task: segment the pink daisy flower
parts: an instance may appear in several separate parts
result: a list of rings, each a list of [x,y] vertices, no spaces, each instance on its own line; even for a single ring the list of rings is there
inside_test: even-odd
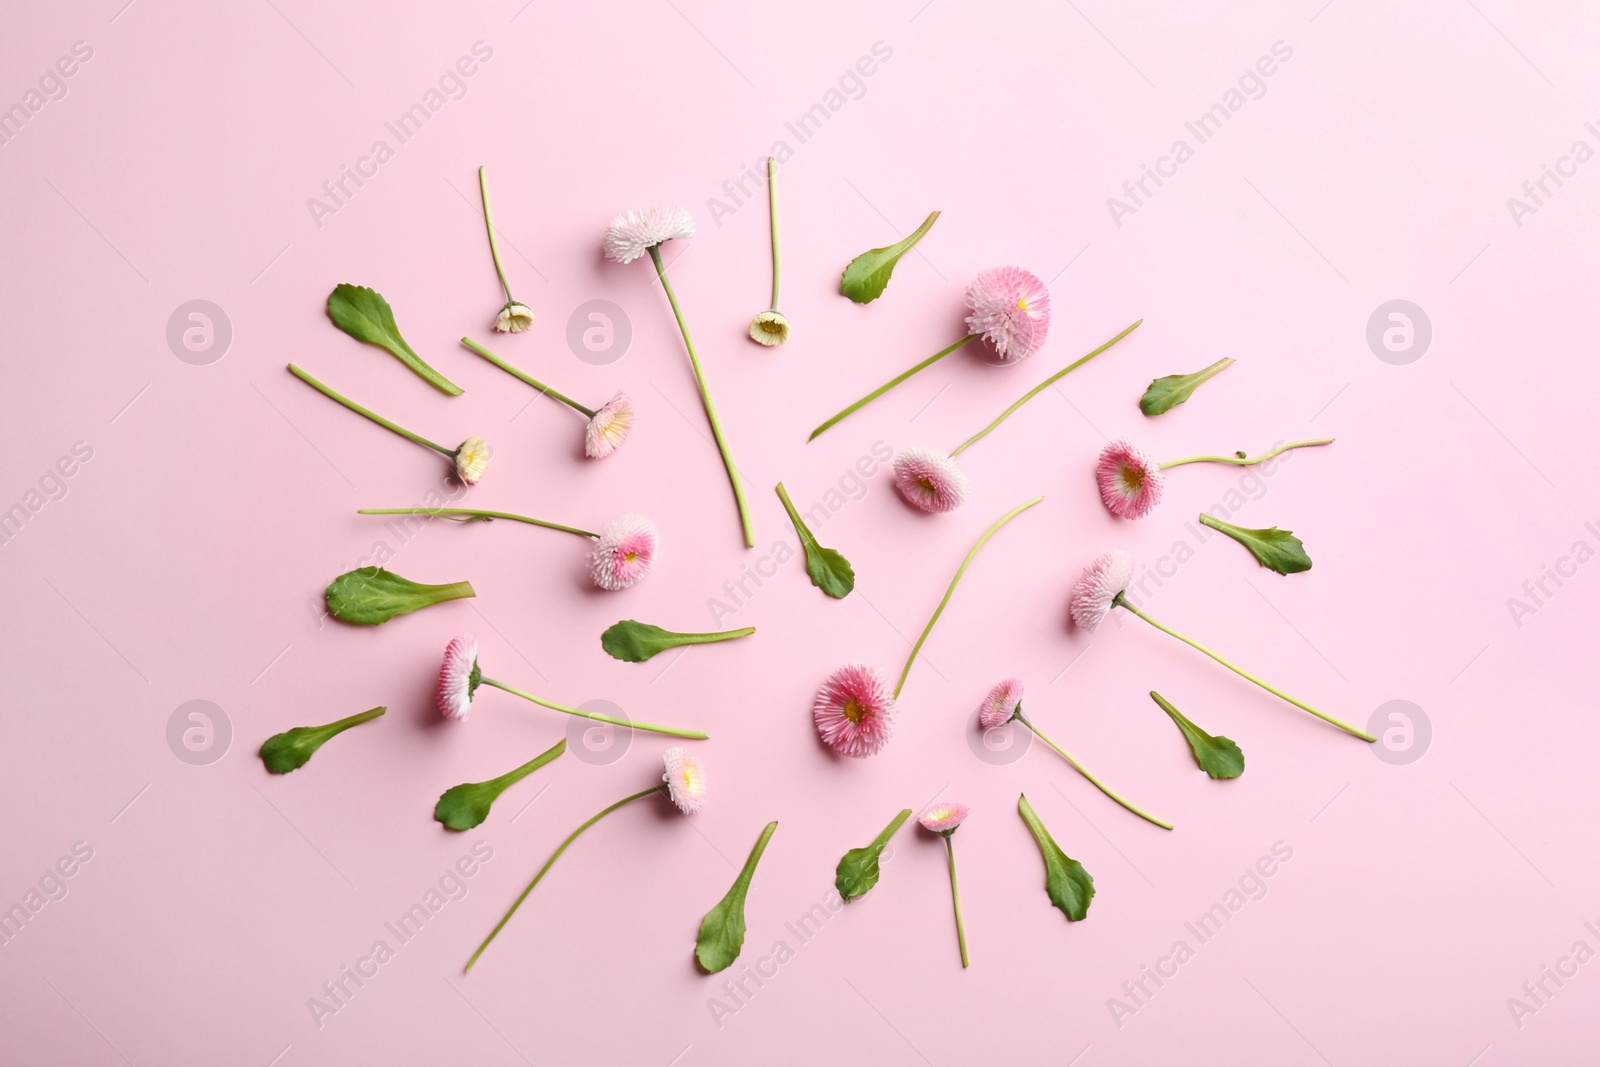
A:
[[[969,491],[969,483],[965,474],[950,456],[930,449],[914,447],[902,451],[894,460],[894,484],[905,501],[924,512],[939,513],[955,510],[965,502]]]
[[[1114,550],[1100,556],[1087,566],[1071,591],[1069,602],[1070,615],[1076,625],[1090,632],[1095,631],[1111,608],[1116,598],[1125,591],[1133,576],[1134,560],[1127,552]]]
[[[1009,678],[1000,682],[992,688],[980,706],[979,719],[981,727],[985,730],[993,729],[1004,725],[1012,720],[1019,711],[1023,692],[1023,684],[1019,679]]]
[[[704,804],[707,793],[707,783],[703,766],[682,747],[674,747],[665,751],[663,758],[665,769],[663,779],[667,786],[670,799],[683,813],[692,815],[698,812]]]
[[[822,740],[840,754],[855,758],[863,758],[877,753],[885,746],[893,730],[894,702],[882,677],[876,669],[861,664],[849,664],[834,671],[818,692],[813,705],[814,722]]]
[[[968,287],[966,297],[971,313],[966,319],[969,333],[984,336],[1002,360],[1012,362],[1027,358],[1043,345],[1047,336],[1050,317],[1050,301],[1047,287],[1032,273],[1017,267],[1003,267],[982,271]]]
[[[437,705],[442,714],[451,719],[465,722],[471,710],[473,696],[480,676],[477,663],[478,648],[472,634],[462,634],[452,639],[446,648],[437,688]]]
[[[1164,475],[1158,463],[1147,453],[1126,439],[1111,442],[1101,452],[1096,470],[1096,478],[1103,503],[1112,514],[1122,519],[1136,519],[1144,517],[1159,503],[1163,491]]]
[[[634,422],[635,412],[631,398],[625,393],[619,391],[596,412],[587,425],[585,436],[585,454],[590,458],[605,458],[614,453],[626,439]]]
[[[618,214],[606,229],[603,245],[605,257],[620,263],[629,263],[643,255],[650,249],[668,240],[692,237],[696,231],[692,215],[680,206],[650,208]]]
[[[640,581],[650,570],[658,550],[658,532],[651,521],[635,514],[626,514],[607,523],[597,539],[590,556],[593,582],[602,589],[616,591],[628,588]]]
[[[924,810],[918,817],[919,823],[928,830],[943,835],[948,835],[958,828],[969,814],[967,805],[951,802],[936,802]]]

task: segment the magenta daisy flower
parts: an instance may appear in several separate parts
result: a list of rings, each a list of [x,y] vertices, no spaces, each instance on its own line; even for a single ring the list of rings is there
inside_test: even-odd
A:
[[[1164,477],[1161,467],[1149,454],[1128,440],[1122,439],[1108,444],[1101,452],[1096,470],[1096,478],[1103,503],[1112,514],[1122,519],[1139,519],[1149,513],[1161,499]]]
[[[1117,599],[1126,589],[1133,575],[1134,560],[1127,552],[1114,550],[1098,557],[1086,567],[1071,591],[1069,602],[1070,615],[1076,625],[1090,632],[1096,630]]]
[[[462,634],[452,639],[446,648],[438,682],[436,700],[439,709],[446,717],[459,721],[466,721],[471,711],[473,695],[479,683],[480,676],[477,663],[478,650],[475,639],[471,634]]]
[[[892,732],[895,705],[884,680],[876,669],[861,664],[849,664],[834,671],[818,692],[813,705],[813,716],[820,738],[840,754],[855,758],[863,758],[877,753],[885,746]]]
[[[663,777],[670,799],[685,814],[696,814],[704,804],[707,793],[706,777],[702,764],[681,747],[674,747],[663,752],[664,769]]]
[[[605,458],[614,453],[626,439],[634,422],[635,412],[632,400],[626,393],[618,391],[607,403],[597,410],[587,425],[585,436],[585,454],[590,458]]]
[[[970,334],[983,336],[1003,361],[1014,362],[1027,358],[1043,345],[1047,337],[1050,319],[1050,301],[1048,289],[1034,274],[1017,267],[1002,267],[982,271],[968,287],[966,297],[971,313],[966,319]]]
[[[929,831],[943,835],[948,835],[958,828],[969,814],[967,805],[951,802],[935,802],[925,809],[918,817],[919,823]]]
[[[601,588],[611,591],[627,589],[642,579],[650,570],[658,550],[658,532],[649,519],[633,514],[626,514],[607,523],[601,532],[590,555],[593,582]]]
[[[1011,721],[1019,713],[1023,690],[1023,684],[1020,679],[1010,678],[1000,682],[992,688],[980,706],[979,719],[981,727],[985,730],[998,728]]]
[[[970,485],[965,474],[950,456],[929,449],[914,447],[902,451],[894,461],[894,484],[905,501],[924,512],[939,513],[955,510],[966,501]]]

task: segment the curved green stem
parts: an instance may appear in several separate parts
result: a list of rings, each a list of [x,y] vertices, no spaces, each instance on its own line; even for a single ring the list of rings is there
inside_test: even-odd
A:
[[[1230,456],[1204,455],[1185,458],[1160,464],[1162,470],[1191,463],[1208,462],[1247,466],[1256,464],[1272,458],[1284,452],[1303,447],[1327,445],[1333,443],[1334,438],[1310,439],[1285,443],[1257,457],[1247,458],[1241,454]]]
[[[605,808],[586,821],[568,836],[549,858],[467,962],[463,973],[469,972],[477,960],[506,924],[545,874],[573,841],[591,826],[605,816],[633,801],[663,790],[665,786],[657,785],[629,796]]]
[[[543,393],[565,404],[592,419],[597,412],[577,402],[536,379],[491,352],[480,344],[466,337],[461,337],[461,343],[470,350]]]
[[[1043,733],[1028,719],[1019,712],[1016,717],[1076,770],[1107,796],[1129,811],[1166,830],[1173,830],[1173,825],[1169,822],[1157,817],[1128,802],[1107,786],[1102,781]]]
[[[1159,630],[1189,645],[1235,673],[1281,699],[1365,741],[1375,742],[1376,738],[1365,731],[1342,721],[1295,698],[1239,667],[1203,645],[1155,620],[1128,601],[1122,593],[1113,600],[1113,606],[1121,606]]]
[[[673,289],[669,280],[659,252],[659,246],[651,246],[649,252],[664,290],[669,300],[686,346],[706,414],[732,486],[741,522],[746,547],[754,547],[754,532],[741,481],[731,456],[689,332]]]
[[[586,711],[544,700],[512,685],[480,675],[481,684],[492,686],[549,709],[572,715],[619,726],[683,738],[700,740],[709,738],[704,732],[657,725],[616,718],[602,713]]]
[[[956,448],[950,455],[955,457],[998,427],[1004,420],[1039,393],[1069,373],[1108,349],[1130,334],[1142,323],[1142,319],[1135,322],[1108,341],[1043,381],[1023,395],[990,424]]]
[[[599,535],[592,532],[527,516],[506,512],[475,509],[410,507],[412,508],[358,509],[358,514],[371,515],[423,514],[444,517],[462,517],[469,521],[503,519],[526,523],[598,540]]]
[[[515,302],[505,275],[498,247],[496,234],[492,219],[486,180],[486,168],[480,165],[479,170],[480,191],[484,216],[492,258],[501,284],[506,296],[508,303]]]
[[[772,262],[772,286],[771,311],[778,311],[780,275],[778,219],[776,187],[776,163],[774,157],[769,156],[767,165]]]
[[[953,854],[953,834],[945,834],[944,838],[947,849],[947,855],[956,924],[963,968],[969,967],[969,958],[964,929],[964,922]]]
[[[969,334],[952,344],[936,353],[840,411],[825,421],[812,431],[808,440],[814,439],[840,421],[893,388],[972,340],[977,335]]]
[[[455,455],[457,450],[442,446],[420,435],[406,429],[342,395],[292,363],[287,367],[294,375],[331,399],[387,429],[407,439],[451,457]]]
[[[920,650],[948,603],[964,573],[982,546],[1014,517],[1043,500],[1041,495],[1026,502],[1013,509],[1002,517],[982,535],[969,551],[953,577],[944,595],[911,651],[894,690],[893,697],[898,698]]]

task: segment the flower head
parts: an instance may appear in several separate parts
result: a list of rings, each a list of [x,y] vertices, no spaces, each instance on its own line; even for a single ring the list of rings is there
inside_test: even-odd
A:
[[[981,727],[985,730],[993,729],[1004,725],[1012,720],[1020,711],[1020,705],[1023,693],[1023,684],[1020,679],[1010,678],[997,683],[990,691],[980,706],[979,719]]]
[[[925,828],[935,833],[947,836],[951,835],[962,823],[969,814],[967,805],[951,802],[935,802],[926,808],[918,817],[919,823]]]
[[[1138,519],[1149,513],[1161,499],[1164,475],[1156,461],[1139,447],[1124,439],[1110,443],[1101,452],[1096,470],[1096,478],[1103,503],[1114,516],[1126,519]]]
[[[509,332],[514,333],[523,331],[532,325],[536,315],[527,306],[515,301],[510,301],[498,313],[493,327],[495,331],[503,333]]]
[[[604,239],[604,255],[619,263],[629,263],[643,255],[650,249],[668,240],[692,237],[696,231],[693,218],[687,210],[680,207],[672,206],[632,211],[616,216],[607,228]]]
[[[1115,599],[1126,589],[1133,575],[1133,558],[1126,552],[1114,550],[1100,556],[1085,568],[1070,594],[1069,609],[1071,617],[1078,626],[1091,632],[1095,631],[1111,608]]]
[[[470,437],[459,446],[453,455],[455,473],[462,483],[470,486],[478,483],[485,472],[493,451],[481,437]]]
[[[790,327],[787,318],[774,309],[758,314],[749,324],[749,334],[752,339],[765,346],[773,346],[782,345],[788,338]]]
[[[881,750],[891,736],[894,714],[894,701],[884,680],[875,668],[851,663],[834,671],[818,692],[813,707],[814,721],[821,739],[841,755],[863,758]]]
[[[965,502],[969,489],[968,479],[950,455],[914,446],[903,451],[894,460],[894,484],[904,499],[914,507],[929,513],[940,513],[955,510]]]
[[[442,715],[460,721],[465,721],[471,710],[473,696],[481,676],[477,662],[478,651],[475,639],[471,634],[463,634],[451,639],[445,651],[437,689],[437,704]]]
[[[635,412],[631,398],[625,393],[619,391],[596,412],[587,425],[585,436],[585,454],[590,458],[605,458],[615,452],[626,439],[634,422]]]
[[[658,549],[658,532],[651,521],[638,515],[626,514],[609,522],[602,530],[590,555],[593,581],[600,588],[613,591],[629,588],[645,576],[652,565]]]
[[[1012,362],[1027,358],[1045,343],[1050,317],[1050,300],[1046,285],[1029,272],[1013,266],[983,270],[968,288],[966,296],[971,313],[966,319],[969,334],[982,335],[993,347],[1003,361]]]
[[[706,776],[702,765],[682,747],[674,747],[665,751],[663,758],[665,769],[663,780],[666,784],[670,799],[685,814],[696,814],[704,804],[707,792]]]

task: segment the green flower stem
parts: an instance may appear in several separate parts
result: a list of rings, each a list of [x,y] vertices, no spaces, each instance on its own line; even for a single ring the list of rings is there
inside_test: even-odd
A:
[[[664,790],[664,785],[656,785],[622,799],[603,809],[581,825],[567,837],[549,858],[471,957],[464,968],[464,973],[468,972],[542,878],[571,843],[586,830],[605,816],[631,802]]]
[[[962,963],[964,968],[969,967],[969,958],[964,929],[964,924],[953,852],[953,834],[945,834],[944,839],[947,850],[947,855],[956,923]]]
[[[1208,648],[1155,620],[1128,601],[1122,593],[1113,600],[1113,606],[1121,606],[1159,630],[1174,637],[1211,658],[1235,673],[1281,699],[1367,742],[1375,742],[1376,738],[1365,731],[1348,724],[1297,699],[1234,664]]]
[[[814,539],[798,513],[781,481],[776,486],[776,491],[792,523],[805,539],[814,544]]]
[[[840,411],[825,421],[812,431],[808,440],[813,440],[837,423],[893,388],[972,340],[977,335],[969,334],[952,344],[936,353]]]
[[[486,168],[480,165],[478,173],[483,212],[488,235],[488,239],[492,257],[500,282],[507,298],[508,304],[515,302],[504,272],[497,242],[496,232],[492,220],[489,196],[487,189]]]
[[[772,286],[771,311],[778,311],[780,277],[778,215],[776,189],[776,163],[774,157],[769,156],[767,164],[769,199],[769,211],[772,259]]]
[[[707,739],[708,735],[704,732],[637,722],[579,709],[544,700],[519,688],[481,675],[480,683],[497,688],[549,709],[610,724],[688,739]]]
[[[747,548],[754,546],[754,532],[741,481],[731,456],[688,329],[661,258],[658,246],[650,246],[649,252],[661,283],[670,303],[686,346],[706,414],[732,486]]]
[[[597,412],[580,404],[549,386],[541,382],[494,354],[478,343],[466,337],[461,337],[461,343],[467,348],[541,392],[565,404],[592,419]]]
[[[998,427],[1002,422],[1039,393],[1069,373],[1108,349],[1130,334],[1142,323],[1142,319],[1135,322],[1111,339],[1060,371],[1052,375],[1027,392],[985,428],[964,442],[949,454],[955,457]]]
[[[1295,441],[1281,445],[1262,455],[1252,458],[1246,458],[1242,454],[1231,456],[1204,455],[1185,458],[1160,464],[1160,469],[1166,469],[1192,463],[1207,462],[1247,466],[1256,464],[1272,458],[1284,452],[1303,447],[1327,445],[1335,442],[1332,438]]]
[[[968,553],[953,577],[944,595],[910,653],[893,693],[894,698],[898,698],[919,652],[948,603],[960,580],[975,556],[985,543],[1014,517],[1043,500],[1042,495],[1026,502],[1013,509],[1001,518],[983,534]]]
[[[449,518],[458,517],[468,521],[502,519],[526,523],[598,540],[599,535],[592,532],[527,516],[506,512],[475,509],[411,507],[413,508],[361,509],[356,513],[363,515],[377,515],[422,514]]]
[[[294,375],[331,399],[387,429],[414,442],[439,452],[453,458],[458,450],[445,447],[406,429],[342,395],[292,363],[287,367]]]
[[[1019,712],[1015,717],[1026,726],[1089,781],[1107,796],[1129,811],[1166,830],[1173,830],[1173,825],[1169,822],[1157,817],[1128,802],[1107,786],[1096,776],[1043,733],[1028,719]]]

